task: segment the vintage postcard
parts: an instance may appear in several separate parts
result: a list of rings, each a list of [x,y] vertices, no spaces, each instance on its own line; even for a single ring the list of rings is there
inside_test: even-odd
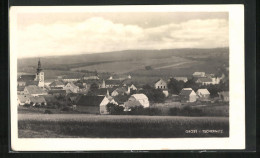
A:
[[[172,5],[146,6],[137,6],[14,6],[10,8],[10,83],[11,143],[11,150],[16,151],[87,151],[128,150],[200,150],[245,149],[245,143],[244,38],[244,5]]]

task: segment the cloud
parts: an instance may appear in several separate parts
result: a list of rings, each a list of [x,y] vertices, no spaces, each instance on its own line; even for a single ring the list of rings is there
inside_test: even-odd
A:
[[[200,48],[223,47],[228,46],[228,21],[224,19],[217,19],[191,20],[180,23],[172,23],[150,28],[143,28],[137,25],[119,23],[115,23],[101,17],[93,17],[81,22],[58,22],[51,24],[37,24],[29,25],[23,29],[19,29],[17,37],[18,42],[17,47],[19,51],[18,56],[21,57],[38,56],[61,55],[70,55],[80,53],[90,53],[132,49],[160,49],[183,48]]]

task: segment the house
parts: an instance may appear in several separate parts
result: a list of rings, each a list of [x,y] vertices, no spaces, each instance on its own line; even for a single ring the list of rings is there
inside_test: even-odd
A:
[[[49,105],[54,105],[58,102],[59,102],[57,98],[55,96],[51,95],[47,95],[43,96],[48,106]]]
[[[128,101],[124,103],[125,108],[127,109],[131,107],[138,106],[143,106],[144,108],[149,107],[149,102],[148,97],[144,94],[140,93],[142,94],[135,94],[131,95],[131,96],[128,100]]]
[[[30,81],[34,81],[36,77],[36,75],[21,75],[17,80],[18,86],[26,86],[26,82]]]
[[[76,104],[77,106],[77,110],[88,113],[93,114],[109,114],[106,107],[109,102],[110,102],[108,98],[104,96],[90,96],[84,95],[80,97],[80,98]]]
[[[58,79],[61,79],[66,82],[73,82],[78,81],[82,79],[83,79],[83,75],[81,74],[68,74],[70,75],[58,76]]]
[[[64,87],[63,89],[67,91],[67,92],[70,91],[73,93],[77,93],[79,91],[79,87],[77,86],[73,83],[72,82],[68,82]]]
[[[198,78],[195,82],[199,84],[205,85],[209,85],[213,83],[211,78],[206,77],[204,78]]]
[[[30,102],[29,99],[30,95],[17,95],[17,105],[22,106],[29,102]]]
[[[206,89],[198,89],[196,93],[198,98],[203,101],[209,100],[210,98],[210,92]]]
[[[193,75],[193,77],[199,77],[197,78],[202,77],[207,77],[205,75],[207,74],[204,72],[194,72]]]
[[[130,75],[120,74],[114,74],[107,79],[109,80],[123,80],[130,79],[133,77],[129,74]]]
[[[180,81],[187,82],[188,80],[188,78],[186,77],[174,77],[175,80]]]
[[[197,96],[195,92],[190,88],[183,88],[180,93],[179,95],[181,102],[195,102],[197,98]]]
[[[66,90],[52,89],[48,91],[48,94],[55,96],[66,96]]]
[[[115,87],[116,86],[120,86],[122,84],[122,80],[117,80],[111,79],[113,80],[107,80],[105,81],[106,87],[107,88]]]
[[[56,80],[57,79],[46,79],[44,82],[45,87],[50,87],[48,86]]]
[[[130,88],[128,87],[120,87],[116,88],[113,92],[112,90],[111,96],[114,96],[112,97],[120,95],[130,94]]]
[[[229,102],[229,91],[223,91],[218,93],[220,99],[225,102]]]
[[[90,79],[99,80],[98,73],[96,72],[87,72],[89,73],[85,73],[83,76],[83,79],[86,80]]]
[[[164,79],[159,79],[159,80],[155,82],[154,87],[157,89],[167,89],[167,85],[166,81],[162,80]]]
[[[167,97],[169,96],[169,91],[167,89],[163,89],[162,91],[166,98]]]
[[[59,87],[64,88],[64,86],[65,86],[63,81],[57,80],[53,81],[50,85],[49,83],[49,87],[54,88],[55,88]]]
[[[39,87],[35,85],[28,85],[30,86],[26,86],[24,89],[24,94],[35,96],[47,95],[48,93],[46,91]]]
[[[39,105],[47,105],[47,103],[44,97],[42,96],[30,96],[28,102],[26,103],[31,104],[32,102],[32,106]]]
[[[88,90],[90,88],[92,84],[97,84],[99,88],[107,88],[104,86],[102,87],[103,81],[101,80],[93,79],[89,79],[87,80],[82,80],[83,87],[84,85]]]

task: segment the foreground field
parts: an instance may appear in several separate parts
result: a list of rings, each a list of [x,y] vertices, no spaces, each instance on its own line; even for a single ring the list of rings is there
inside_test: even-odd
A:
[[[188,137],[229,137],[229,124],[228,117],[188,117],[166,116],[114,116],[108,115],[109,116],[78,114],[50,114],[52,115],[44,114],[18,114],[18,121],[19,137],[22,138],[31,137],[46,138],[69,137],[110,138],[165,138]],[[195,133],[191,131],[189,130],[196,130]]]

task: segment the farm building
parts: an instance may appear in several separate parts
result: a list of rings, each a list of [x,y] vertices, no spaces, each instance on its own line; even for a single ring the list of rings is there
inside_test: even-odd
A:
[[[81,96],[76,105],[77,105],[77,110],[88,113],[93,114],[108,114],[108,112],[106,106],[109,102],[110,102],[108,98],[104,96],[87,96],[83,95],[85,96]]]
[[[105,81],[106,87],[106,88],[117,87],[121,85],[122,84],[122,80],[117,80],[111,79],[113,80],[107,80]]]
[[[124,105],[127,109],[128,108],[136,106],[143,106],[144,108],[149,107],[149,102],[148,97],[144,94],[133,94],[128,100],[128,101],[124,103]]]
[[[79,91],[79,87],[74,84],[75,83],[70,82],[66,84],[63,89],[67,91],[68,90],[69,90],[73,93],[77,93]]]
[[[157,89],[167,89],[167,82],[162,79],[159,79],[159,80],[155,82],[154,87]]]
[[[201,85],[206,85],[213,84],[213,83],[211,78],[206,77],[204,78],[198,78],[196,81],[196,83],[203,84]]]
[[[27,95],[17,95],[17,105],[21,105],[20,106],[25,104],[29,102],[29,97],[31,96]]]
[[[222,91],[224,92],[219,92],[218,94],[220,99],[225,102],[229,102],[229,92],[227,91]]]
[[[83,79],[86,80],[92,79],[97,80],[99,80],[98,73],[96,72],[87,72],[89,73],[85,73],[83,76]]]
[[[199,77],[197,78],[203,77],[207,77],[205,75],[207,74],[204,72],[194,72],[193,75],[193,77]]]
[[[198,89],[196,93],[199,99],[202,100],[209,100],[210,98],[210,92],[206,89]]]
[[[57,80],[55,81],[53,81],[50,85],[49,83],[49,87],[53,88],[56,87],[54,88],[59,87],[64,88],[64,86],[65,86],[63,81]]]
[[[180,93],[179,95],[181,102],[195,102],[197,98],[196,93],[190,88],[183,88]]]
[[[24,89],[24,94],[35,96],[46,95],[48,94],[46,91],[39,87],[34,85],[28,85],[30,86],[26,86]]]
[[[120,95],[130,94],[130,88],[128,87],[129,88],[123,87],[120,87],[116,88],[113,92],[112,90],[111,96],[114,96],[112,97]]]
[[[44,97],[42,96],[30,96],[28,101],[27,99],[28,102],[25,103],[30,104],[31,104],[32,102],[33,106],[38,105],[47,105],[47,103]]]

